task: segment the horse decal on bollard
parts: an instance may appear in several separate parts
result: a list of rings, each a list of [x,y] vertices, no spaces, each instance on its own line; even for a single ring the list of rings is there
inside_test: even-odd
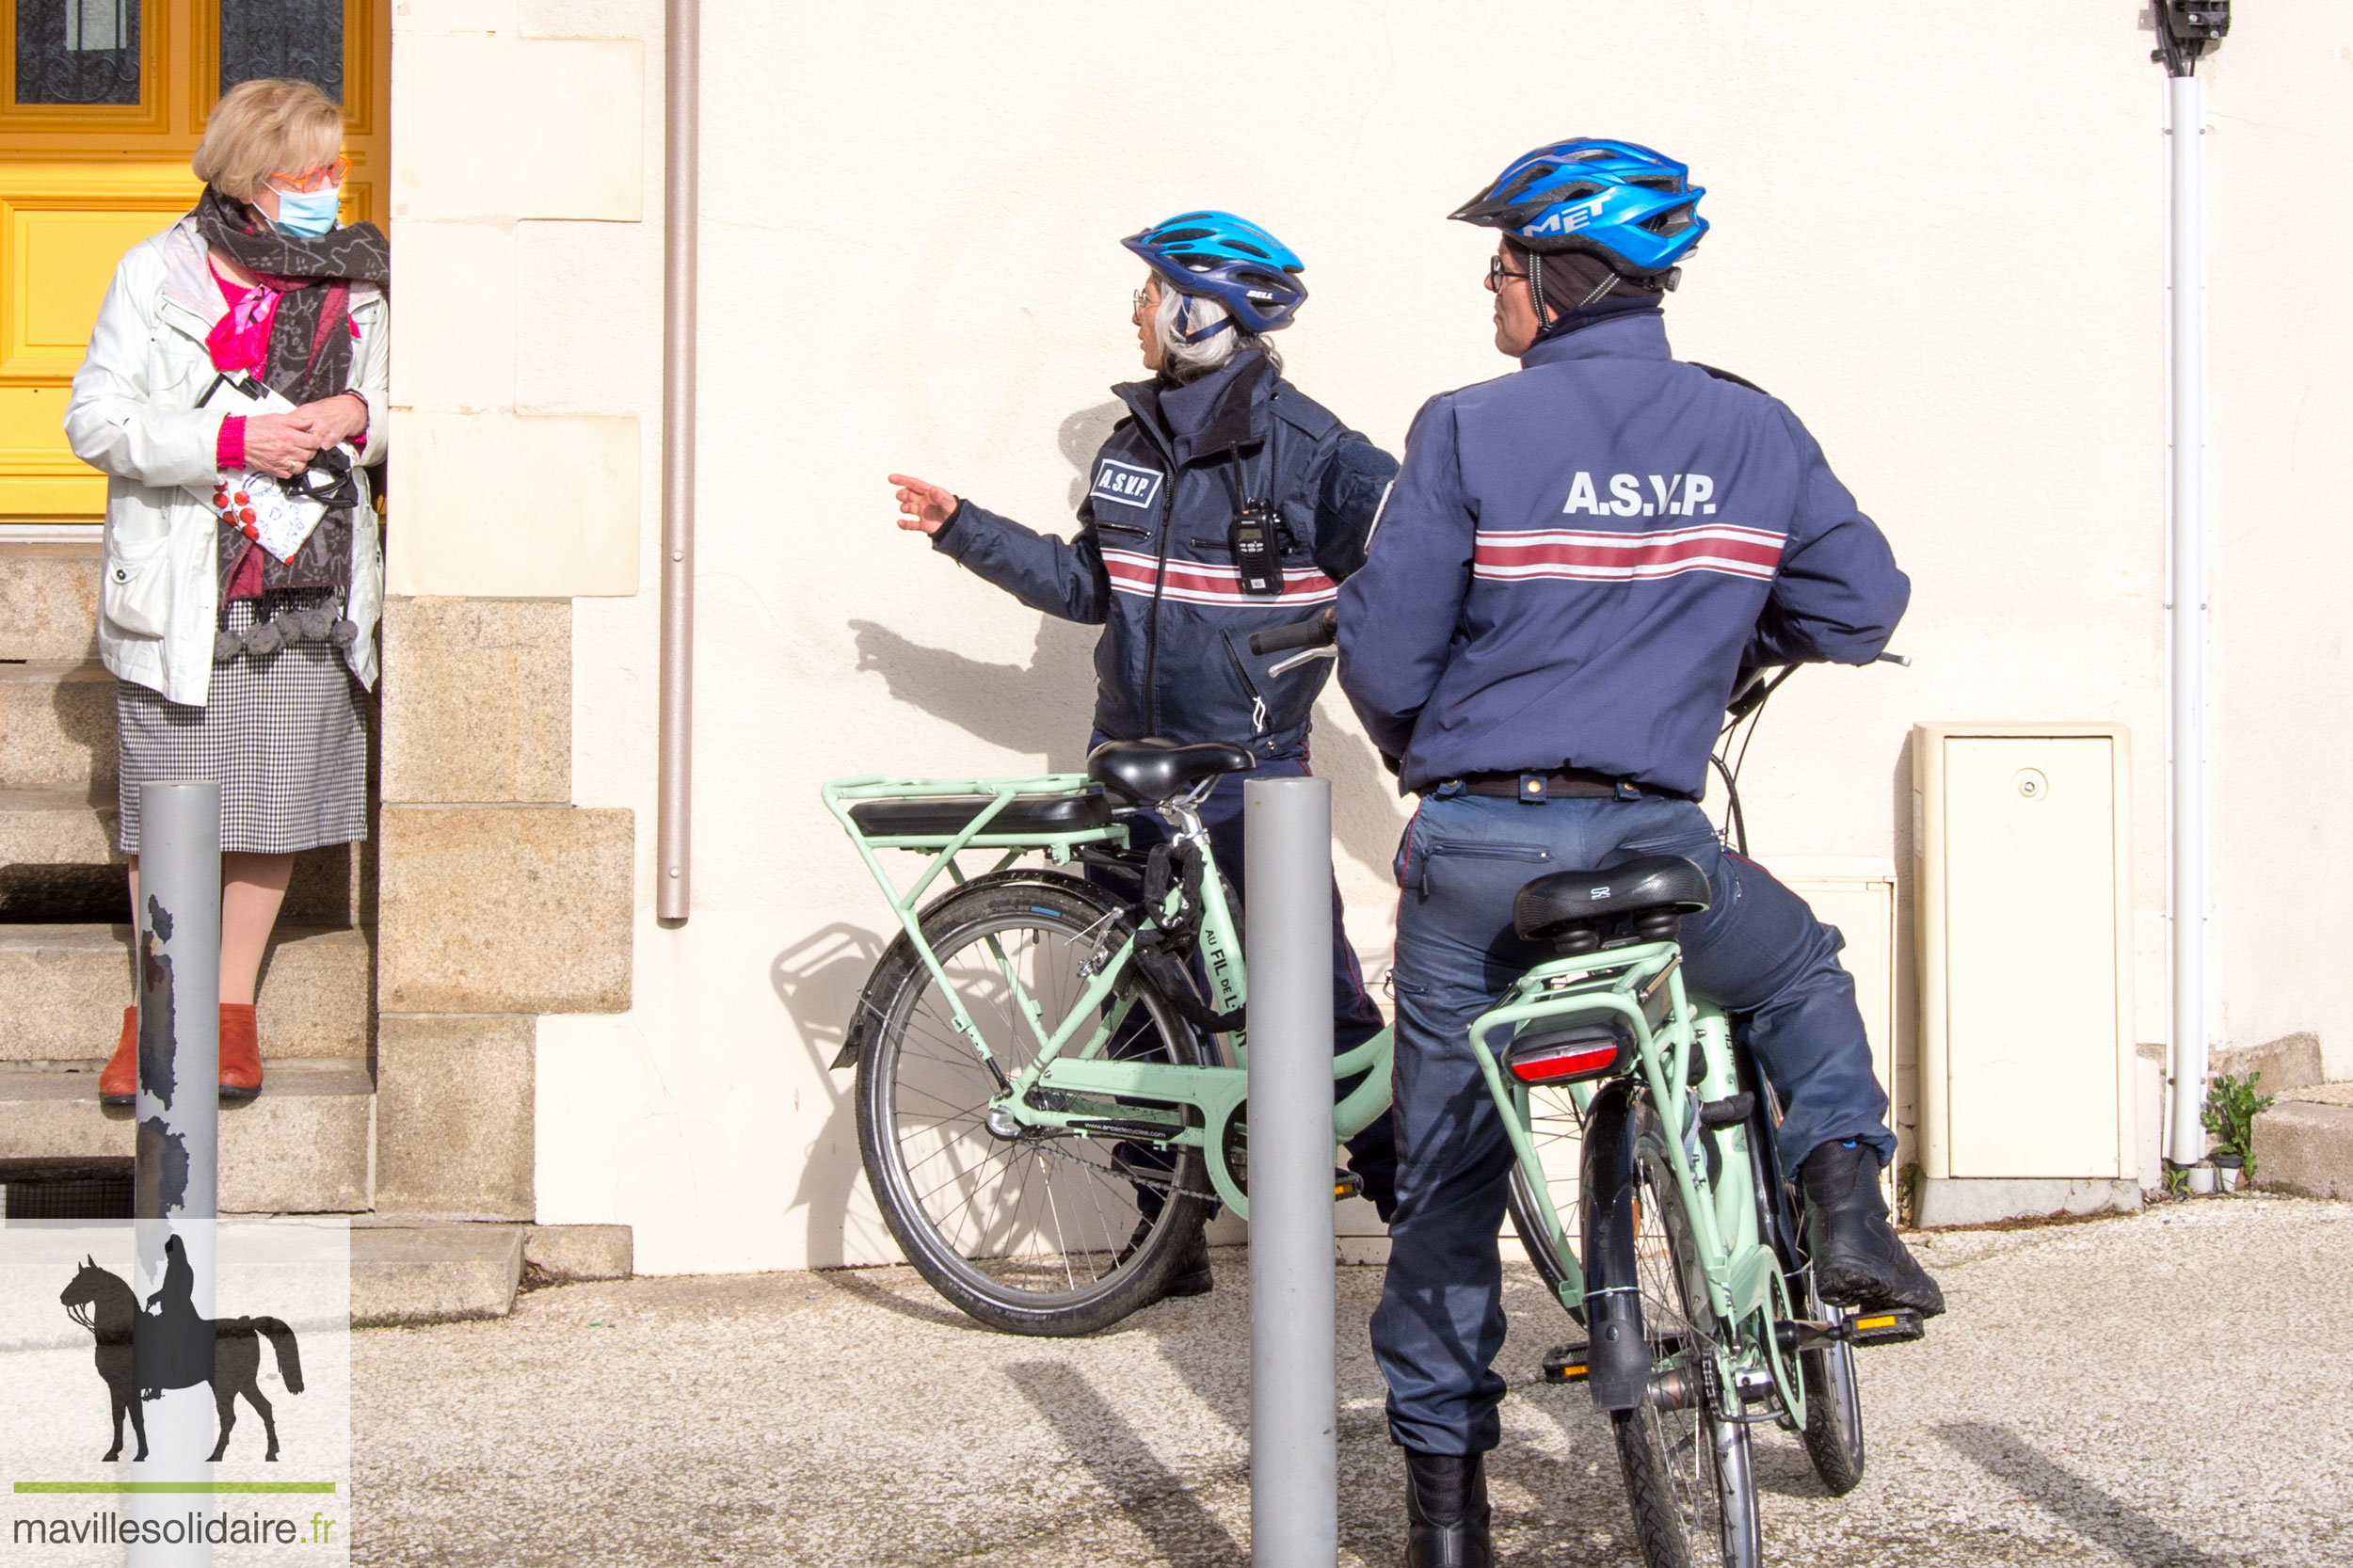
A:
[[[95,1369],[107,1385],[111,1399],[112,1446],[102,1458],[113,1462],[121,1455],[123,1420],[127,1413],[137,1440],[135,1462],[149,1457],[141,1401],[158,1399],[167,1390],[210,1384],[219,1420],[219,1436],[209,1461],[222,1460],[235,1422],[233,1400],[242,1395],[264,1422],[267,1442],[264,1461],[275,1462],[280,1452],[272,1406],[259,1386],[260,1340],[268,1337],[288,1393],[301,1394],[303,1383],[296,1337],[287,1324],[275,1318],[204,1319],[197,1313],[192,1297],[194,1274],[179,1237],[168,1240],[165,1281],[142,1310],[133,1288],[88,1256],[58,1298],[68,1316],[95,1336]],[[134,1342],[146,1351],[143,1368],[153,1382],[135,1389]]]

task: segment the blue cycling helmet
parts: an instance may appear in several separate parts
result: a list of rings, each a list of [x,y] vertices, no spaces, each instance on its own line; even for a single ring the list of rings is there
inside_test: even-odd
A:
[[[1450,215],[1450,218],[1502,230],[1531,253],[1581,251],[1597,256],[1625,277],[1673,286],[1669,274],[1710,227],[1695,211],[1705,189],[1689,184],[1687,167],[1639,144],[1604,138],[1577,138],[1535,149],[1513,162],[1482,192]]]
[[[1298,276],[1305,265],[1295,254],[1264,229],[1222,210],[1183,213],[1121,241],[1179,292],[1214,297],[1246,331],[1258,335],[1288,326],[1307,294]],[[1221,323],[1187,341],[1209,337],[1227,324]]]

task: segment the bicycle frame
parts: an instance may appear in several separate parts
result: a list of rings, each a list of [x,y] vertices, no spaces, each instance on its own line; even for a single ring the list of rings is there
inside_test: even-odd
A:
[[[1703,1129],[1700,1108],[1741,1092],[1729,1020],[1717,1009],[1694,1002],[1686,993],[1676,942],[1642,943],[1548,961],[1524,974],[1497,1006],[1480,1016],[1468,1030],[1471,1047],[1539,1209],[1547,1242],[1564,1267],[1561,1302],[1574,1311],[1583,1307],[1588,1282],[1556,1208],[1529,1128],[1529,1086],[1508,1074],[1497,1060],[1497,1046],[1530,1026],[1583,1017],[1615,1016],[1632,1030],[1638,1053],[1626,1072],[1640,1080],[1669,1135],[1667,1153],[1677,1192],[1698,1240],[1710,1306],[1719,1320],[1734,1327],[1735,1342],[1712,1346],[1720,1389],[1746,1390],[1767,1372],[1785,1422],[1803,1425],[1803,1389],[1794,1357],[1784,1354],[1773,1325],[1790,1311],[1774,1294],[1785,1286],[1778,1255],[1759,1231],[1746,1125]],[[1657,1026],[1641,999],[1646,988],[1664,984],[1669,1003]],[[1607,1076],[1571,1086],[1570,1094],[1581,1116]],[[1717,1140],[1716,1175],[1708,1176],[1701,1140]]]
[[[1010,1075],[970,1016],[923,934],[924,896],[944,876],[955,887],[968,881],[955,858],[969,850],[1002,852],[992,872],[1006,872],[1028,854],[1044,853],[1052,865],[1067,865],[1086,844],[1128,842],[1124,823],[1064,833],[990,833],[989,826],[1016,798],[1079,797],[1092,787],[1084,776],[1064,774],[1016,778],[952,780],[867,777],[828,782],[820,792],[888,899],[902,932],[947,1000],[952,1024],[998,1080],[991,1114],[1001,1109],[1019,1128],[1200,1149],[1216,1196],[1246,1219],[1247,1196],[1225,1153],[1247,1096],[1248,1041],[1243,1028],[1227,1032],[1232,1065],[1201,1066],[1106,1057],[1131,1003],[1114,998],[1135,957],[1136,932],[1107,926],[1090,961],[1087,984],[1061,1020],[1048,1020],[993,936],[988,949],[1038,1048],[1028,1064]],[[1204,868],[1196,956],[1209,983],[1211,1010],[1229,1014],[1245,1008],[1248,988],[1239,929],[1196,807],[1208,785],[1158,809],[1177,836],[1199,851]],[[1369,1126],[1388,1110],[1393,1033],[1386,1029],[1332,1062],[1336,1081],[1363,1073],[1365,1080],[1335,1108],[1336,1135],[1343,1142]],[[981,797],[986,803],[957,833],[870,837],[851,814],[861,800]],[[929,861],[903,893],[875,853],[885,848],[928,854]],[[1175,917],[1182,893],[1173,890],[1156,917]]]

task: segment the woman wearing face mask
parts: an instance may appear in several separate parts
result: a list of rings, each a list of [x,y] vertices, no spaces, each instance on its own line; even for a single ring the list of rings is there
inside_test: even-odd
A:
[[[311,83],[256,79],[222,95],[192,163],[205,187],[192,213],[126,253],[104,297],[64,417],[75,455],[109,475],[99,628],[101,659],[118,679],[120,844],[137,908],[140,785],[154,780],[211,780],[221,787],[220,1094],[250,1098],[263,1080],[253,1005],[259,967],[298,851],[364,839],[366,742],[360,707],[377,674],[375,632],[382,596],[382,552],[367,470],[384,460],[388,245],[375,225],[340,226],[343,110]],[[264,550],[239,498],[256,473],[297,482],[326,504],[301,509],[309,532]],[[136,1096],[136,1009],[126,1007],[121,1035],[99,1083],[104,1101],[126,1104]],[[222,378],[268,389],[259,401],[230,395]]]

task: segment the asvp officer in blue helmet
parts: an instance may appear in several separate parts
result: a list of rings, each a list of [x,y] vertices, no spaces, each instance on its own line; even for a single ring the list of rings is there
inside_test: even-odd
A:
[[[1307,774],[1312,708],[1332,663],[1253,653],[1251,633],[1300,622],[1332,603],[1363,559],[1367,536],[1399,467],[1392,457],[1288,381],[1270,335],[1291,325],[1307,296],[1300,258],[1266,230],[1226,211],[1182,213],[1120,242],[1148,266],[1130,313],[1146,378],[1112,389],[1128,410],[1095,457],[1072,537],[1044,535],[917,476],[894,472],[900,528],[929,536],[934,549],[1037,610],[1104,629],[1096,651],[1097,692],[1091,744],[1158,738],[1179,744],[1225,742],[1248,750],[1256,769],[1222,777],[1200,808],[1221,870],[1244,900],[1243,781]],[[1332,982],[1336,1050],[1347,1052],[1384,1026],[1340,923],[1336,888]],[[1386,1116],[1349,1143],[1349,1164],[1385,1223],[1393,1208],[1394,1138]],[[1205,1245],[1196,1232],[1165,1293],[1197,1296],[1213,1287]],[[1142,817],[1129,829],[1136,848],[1148,848],[1158,821]],[[1138,1201],[1150,1213],[1154,1193],[1142,1182]]]
[[[1685,166],[1635,143],[1588,137],[1532,150],[1451,216],[1502,232],[1487,270],[1497,350],[1518,361],[1516,373],[1433,398],[1419,413],[1367,563],[1340,592],[1341,686],[1418,808],[1399,852],[1398,1201],[1383,1299],[1371,1322],[1393,1439],[1407,1451],[1410,1568],[1481,1568],[1491,1560],[1483,1454],[1497,1444],[1504,1383],[1490,1367],[1505,1336],[1497,1242],[1513,1151],[1466,1041],[1469,1022],[1549,951],[1516,936],[1513,901],[1532,878],[1656,854],[1687,856],[1709,880],[1710,907],[1681,921],[1684,972],[1692,991],[1742,1017],[1751,1048],[1785,1107],[1779,1153],[1803,1194],[1805,1240],[1822,1296],[1844,1305],[1942,1311],[1941,1292],[1893,1232],[1878,1188],[1895,1143],[1837,935],[1763,869],[1723,849],[1698,804],[1724,708],[1744,668],[1804,662],[1868,663],[1881,652],[1909,602],[1909,580],[1792,410],[1743,380],[1672,357],[1660,307],[1707,225]]]

